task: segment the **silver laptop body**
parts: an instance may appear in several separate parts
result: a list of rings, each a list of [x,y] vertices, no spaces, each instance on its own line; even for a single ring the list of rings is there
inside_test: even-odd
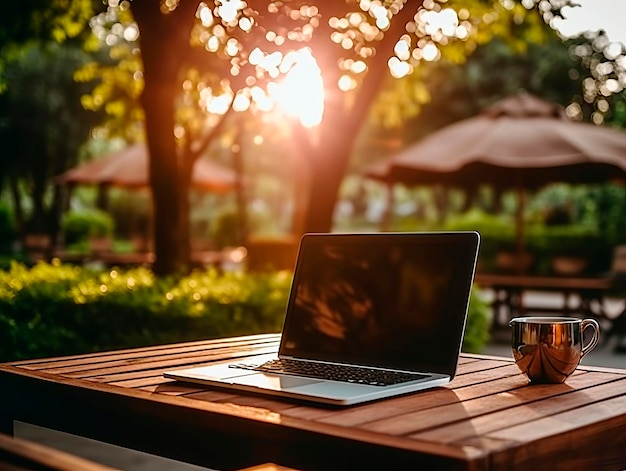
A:
[[[477,232],[439,232],[429,233],[305,234],[301,240],[278,354],[255,356],[247,360],[164,372],[164,376],[177,380],[336,405],[349,405],[398,395],[443,385],[451,381],[455,374],[462,343],[480,238]],[[277,358],[314,371],[313,376],[303,376],[281,366],[279,370],[257,371],[258,366]]]

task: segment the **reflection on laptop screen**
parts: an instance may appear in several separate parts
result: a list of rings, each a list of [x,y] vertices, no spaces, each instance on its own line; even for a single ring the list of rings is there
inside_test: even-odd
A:
[[[471,284],[476,253],[469,248],[474,244],[475,234],[456,234],[453,238],[420,234],[398,234],[393,237],[389,234],[379,237],[337,234],[303,240],[284,329],[280,353],[284,355],[424,372],[454,373],[465,322],[466,304]]]

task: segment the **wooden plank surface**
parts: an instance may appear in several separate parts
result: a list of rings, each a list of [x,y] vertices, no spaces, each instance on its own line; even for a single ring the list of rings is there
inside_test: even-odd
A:
[[[278,348],[279,335],[261,335],[145,348],[71,357],[18,362],[0,366],[0,370],[19,371],[22,375],[65,384],[73,389],[81,387],[151,403],[150,410],[157,412],[168,405],[197,410],[199,415],[184,420],[198,421],[197,426],[205,426],[204,412],[228,424],[227,418],[247,420],[261,427],[250,432],[263,434],[263,424],[279,427],[271,432],[289,440],[307,439],[314,450],[315,437],[326,440],[350,440],[344,443],[374,445],[442,457],[455,464],[466,463],[461,469],[507,469],[505,465],[518,462],[532,469],[538,465],[530,456],[539,442],[544,443],[540,456],[546,459],[558,454],[559,446],[566,450],[571,437],[584,437],[600,449],[606,448],[605,470],[619,462],[622,450],[626,449],[626,434],[619,438],[607,436],[603,444],[602,435],[619,428],[626,429],[626,370],[580,367],[564,384],[528,386],[528,381],[511,359],[462,354],[455,379],[445,387],[347,408],[333,408],[220,390],[172,381],[161,376],[164,369],[224,361],[230,358],[268,353]],[[281,430],[289,431],[289,438],[283,437]],[[570,450],[571,456],[576,456],[577,450]]]

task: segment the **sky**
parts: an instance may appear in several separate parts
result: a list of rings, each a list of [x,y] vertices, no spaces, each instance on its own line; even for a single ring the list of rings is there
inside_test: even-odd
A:
[[[614,42],[621,42],[626,46],[626,0],[574,0],[582,6],[574,8],[567,8],[563,10],[563,14],[567,19],[559,23],[558,28],[561,32],[567,36],[572,36],[581,31],[604,29],[609,39]]]

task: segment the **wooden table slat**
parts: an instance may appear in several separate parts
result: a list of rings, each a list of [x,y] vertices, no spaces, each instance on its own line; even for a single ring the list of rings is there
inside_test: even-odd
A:
[[[547,401],[554,395],[546,395],[545,399],[532,402],[527,402],[508,408],[501,405],[481,415],[476,413],[462,424],[456,423],[413,434],[413,438],[436,441],[442,443],[459,443],[481,436],[490,436],[494,432],[514,426],[539,420],[543,417],[557,414],[565,411],[578,409],[602,400],[622,396],[626,390],[626,380],[622,379],[617,381],[601,382],[594,386],[584,389],[562,394],[557,401]]]
[[[170,349],[153,351],[143,351],[136,354],[132,353],[126,353],[115,356],[110,355],[100,356],[96,354],[92,357],[83,358],[75,360],[56,361],[52,363],[39,363],[34,367],[30,365],[23,366],[26,368],[41,371],[53,372],[59,374],[65,374],[124,365],[149,363],[163,359],[192,357],[214,352],[218,352],[223,355],[227,355],[233,351],[253,351],[258,348],[278,348],[278,343],[274,340],[266,339],[255,342],[235,344],[225,343],[210,343]]]
[[[118,359],[92,364],[67,365],[62,367],[48,368],[42,368],[38,370],[57,374],[75,377],[81,377],[83,372],[87,372],[87,377],[92,375],[93,370],[114,370],[120,367],[124,369],[130,367],[134,369],[140,369],[145,365],[148,369],[152,369],[154,364],[163,361],[170,363],[173,360],[187,360],[190,365],[203,361],[202,358],[227,358],[232,354],[238,354],[255,355],[257,351],[262,350],[268,352],[276,352],[277,344],[273,343],[268,343],[256,344],[246,347],[210,348],[181,352],[175,352],[165,355],[152,356],[148,357]]]
[[[180,343],[175,343],[132,348],[128,348],[120,350],[112,350],[108,351],[56,357],[36,358],[25,360],[20,360],[9,362],[11,365],[36,369],[36,364],[52,364],[56,362],[73,362],[80,361],[84,359],[88,360],[110,356],[116,356],[130,354],[135,354],[140,355],[145,352],[157,352],[172,349],[184,348],[189,346],[218,344],[225,342],[231,344],[235,343],[244,345],[249,342],[260,341],[265,338],[269,341],[280,340],[280,334],[255,334],[238,337],[211,339]]]
[[[124,388],[140,388],[144,390],[152,390],[160,386],[175,382],[175,380],[164,378],[160,372],[149,376],[142,376],[138,378],[121,380],[119,381],[107,381],[107,384]],[[176,383],[180,389],[188,388],[189,386],[176,381]],[[205,389],[207,387],[197,386],[201,388]]]
[[[498,378],[510,376],[516,376],[520,374],[519,368],[515,364],[508,363],[507,365],[496,368],[480,370],[470,374],[461,374],[456,376],[448,386],[448,387],[457,388],[465,387],[480,383],[488,382]]]
[[[568,432],[575,428],[612,419],[618,414],[626,414],[626,401],[623,394],[610,399],[597,402],[578,408],[570,409],[558,414],[540,418],[536,420],[511,427],[507,427],[488,434],[488,437],[499,440],[534,442],[553,435]],[[622,428],[626,425],[626,420],[621,419]]]
[[[226,355],[221,352],[212,352],[205,354],[191,357],[187,356],[180,357],[176,356],[145,362],[132,363],[124,365],[109,367],[104,367],[92,370],[81,370],[77,372],[66,373],[61,376],[72,378],[81,379],[85,379],[89,378],[94,381],[103,382],[119,380],[119,374],[137,373],[144,374],[147,372],[161,372],[167,369],[202,366],[228,359],[247,358],[258,355],[264,355],[274,353],[276,349],[273,345],[272,347],[263,347],[247,350],[232,350]],[[40,370],[43,373],[50,373],[50,371]]]
[[[468,418],[462,420],[472,420],[476,417],[487,416],[489,420],[496,422],[500,421],[498,413],[504,411],[509,424],[514,423],[518,420],[530,420],[531,416],[525,412],[529,409],[539,410],[546,415],[552,413],[564,410],[568,407],[578,407],[594,401],[593,394],[603,397],[612,397],[620,392],[619,388],[625,383],[617,387],[613,384],[615,377],[599,376],[591,373],[582,375],[572,379],[569,385],[546,385],[536,386],[537,390],[531,390],[527,387],[513,390],[509,392],[463,402],[464,412]],[[420,423],[420,429],[447,427],[445,417],[450,415],[448,411],[442,409],[437,411],[438,418],[425,420]],[[515,419],[513,415],[508,415],[512,410],[521,415]],[[572,385],[581,388],[572,390]],[[554,398],[558,400],[545,400]],[[548,408],[552,406],[552,411]]]
[[[510,361],[501,360],[486,360],[479,362],[473,362],[469,363],[459,364],[457,368],[457,376],[467,375],[468,374],[488,370],[492,370],[496,368],[508,367],[513,363]]]
[[[532,388],[526,387],[519,387],[506,392],[491,394],[471,399],[461,400],[451,391],[449,404],[444,404],[424,410],[408,411],[400,415],[365,423],[359,427],[374,431],[396,435],[404,435],[457,422],[459,418],[468,419],[498,410],[508,410],[523,404],[533,404],[537,401],[537,397],[546,397],[561,396],[560,401],[549,401],[550,404],[565,403],[568,391],[572,391],[573,386],[582,383],[582,387],[592,386],[603,380],[593,374],[582,374],[575,378],[570,378],[570,384],[544,385],[539,385]],[[615,377],[605,378],[604,382],[613,381]],[[520,386],[525,385],[520,378]]]

